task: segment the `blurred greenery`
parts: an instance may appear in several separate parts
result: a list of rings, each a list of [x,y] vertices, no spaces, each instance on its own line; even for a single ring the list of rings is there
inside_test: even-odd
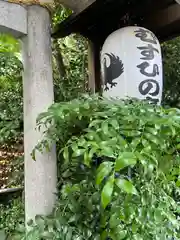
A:
[[[180,87],[180,53],[179,55],[180,49],[180,37],[177,38],[169,41],[162,44],[163,61],[164,73],[164,104],[166,104],[172,107],[180,107],[180,95],[179,91]]]

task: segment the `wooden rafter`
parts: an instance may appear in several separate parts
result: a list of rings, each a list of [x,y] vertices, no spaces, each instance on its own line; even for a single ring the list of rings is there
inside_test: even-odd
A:
[[[167,40],[177,36],[180,35],[180,5],[175,3],[176,4],[171,5],[167,8],[157,11],[152,14],[148,16],[144,19],[144,26],[150,29],[156,33],[162,40]]]
[[[94,0],[58,0],[58,2],[67,7],[71,9],[76,13],[78,13],[82,11],[94,2],[96,1]]]

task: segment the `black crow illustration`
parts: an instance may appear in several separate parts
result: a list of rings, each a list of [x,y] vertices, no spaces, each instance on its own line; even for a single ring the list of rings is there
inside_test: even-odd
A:
[[[117,83],[113,82],[113,80],[119,77],[124,71],[124,66],[122,62],[119,58],[119,57],[111,53],[112,54],[105,53],[107,54],[104,54],[108,56],[110,60],[110,64],[108,68],[107,65],[107,60],[105,56],[104,59],[104,68],[105,88],[104,90],[106,91],[109,90],[108,84],[109,84],[111,88],[117,85]]]

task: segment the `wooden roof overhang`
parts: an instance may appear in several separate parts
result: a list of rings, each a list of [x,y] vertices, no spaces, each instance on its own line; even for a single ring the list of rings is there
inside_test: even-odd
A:
[[[107,36],[116,30],[123,27],[136,25],[147,28],[155,33],[155,34],[161,42],[168,40],[179,35],[180,35],[180,5],[177,4],[176,0],[94,0],[93,3],[84,10],[79,13],[75,13],[59,24],[52,34],[52,38],[62,38],[74,33],[78,33],[90,40],[89,49],[89,87],[92,92],[101,91],[100,57],[100,50]]]
[[[164,41],[175,36],[180,35],[180,5],[177,4],[175,0],[96,0],[88,7],[80,13],[74,13],[64,21],[60,23],[52,34],[52,37],[57,38],[61,38],[71,34],[72,33],[78,33],[89,39],[93,41],[99,41],[101,44],[109,34],[118,29],[125,26],[132,25],[137,25],[145,27],[153,31],[161,41]]]

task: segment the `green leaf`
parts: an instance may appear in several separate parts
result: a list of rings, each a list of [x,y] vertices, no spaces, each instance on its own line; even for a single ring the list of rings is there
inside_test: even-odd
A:
[[[174,214],[170,213],[165,213],[167,217],[172,224],[172,225],[176,226],[174,225],[178,226],[179,224],[179,222]]]
[[[125,152],[121,154],[120,154],[117,160],[116,159],[115,170],[118,171],[119,171],[124,168],[131,165],[135,165],[137,161],[136,158],[135,154],[131,152]]]
[[[161,140],[159,137],[155,137],[153,134],[149,133],[145,133],[144,136],[149,140],[155,144],[158,145],[160,145],[162,141]]]
[[[75,142],[74,141],[71,145],[73,152],[76,152],[78,149],[78,144]]]
[[[180,150],[180,142],[176,147],[176,149]]]
[[[104,178],[108,176],[112,170],[113,164],[112,162],[103,162],[99,167],[97,171],[96,184],[99,185],[100,185]]]
[[[93,120],[89,125],[90,128],[96,126],[97,124],[97,126],[103,121],[98,119],[97,120]]]
[[[26,229],[24,225],[25,224],[17,224],[16,230],[20,233],[25,233]],[[31,226],[32,228],[32,225]]]
[[[133,240],[144,240],[138,232],[137,234],[133,235]]]
[[[119,124],[117,120],[116,119],[112,119],[110,122],[110,124],[115,128],[113,129],[118,130],[119,128]]]
[[[63,156],[66,162],[70,161],[69,160],[69,151],[68,147],[65,147],[63,152]]]
[[[101,193],[101,202],[104,209],[108,206],[107,205],[111,202],[113,192],[114,184],[114,176],[112,175],[108,180],[103,188],[102,192]]]
[[[127,231],[123,230],[124,231],[119,231],[117,234],[117,240],[121,240],[125,239],[125,238],[127,235]]]
[[[35,162],[36,160],[36,148],[34,148],[31,153],[32,158]]]
[[[162,210],[157,208],[156,210],[155,208],[154,217],[155,221],[158,223],[162,222],[164,218]]]
[[[139,195],[138,194],[138,193],[136,189],[130,181],[123,179],[116,179],[116,180],[115,182],[118,187],[122,190],[129,194]]]
[[[44,232],[40,234],[40,238],[47,239],[53,239],[54,235],[53,233],[48,231],[44,231]]]
[[[35,221],[37,225],[41,228],[44,228],[45,222],[44,223],[44,218],[42,216],[38,215],[35,217]]]
[[[119,225],[120,221],[120,220],[117,213],[113,213],[115,214],[112,214],[109,221],[110,227],[110,228],[114,228]]]
[[[112,158],[110,157],[114,158],[115,156],[114,155],[114,151],[112,147],[109,147],[108,146],[104,147],[101,151],[102,156],[103,155]]]
[[[78,157],[82,155],[83,155],[86,150],[87,149],[76,149],[73,154],[73,157]]]
[[[72,240],[72,230],[70,229],[69,228],[66,236],[66,240]]]
[[[176,181],[176,185],[179,189],[180,185],[180,179],[178,179],[177,183]]]
[[[157,129],[153,127],[154,128],[150,127],[146,127],[146,129],[144,130],[146,130],[150,133],[154,135],[157,135],[158,134],[158,130]]]
[[[84,154],[84,164],[89,167],[90,165],[91,159],[89,155],[89,152],[86,151]]]
[[[83,147],[86,145],[86,141],[84,137],[81,137],[78,141],[78,146]]]
[[[137,233],[139,227],[138,224],[133,223],[132,226],[132,231],[133,233]]]
[[[140,144],[141,140],[141,138],[134,138],[132,142],[131,141],[131,145],[133,148],[134,149]]]
[[[108,122],[104,121],[101,126],[103,131],[105,135],[108,135],[109,131],[108,124]]]
[[[101,234],[101,238],[99,239],[103,240],[106,240],[108,236],[108,234],[107,230],[104,230]]]
[[[39,230],[37,229],[32,229],[32,230],[28,232],[26,236],[27,238],[27,240],[34,240],[39,238],[40,234],[39,235]]]

